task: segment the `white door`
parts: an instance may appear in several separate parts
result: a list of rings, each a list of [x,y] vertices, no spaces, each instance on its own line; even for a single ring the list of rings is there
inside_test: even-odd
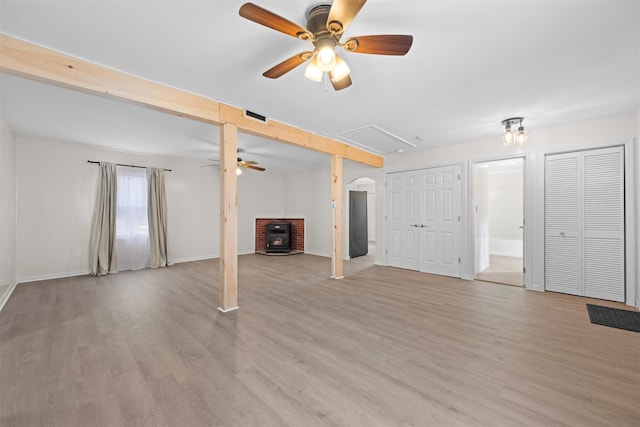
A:
[[[625,302],[625,294],[624,183],[624,161],[622,147],[587,151],[583,153],[583,256],[584,296]]]
[[[545,263],[546,277],[545,286],[547,290],[577,295],[582,295],[581,276],[582,267],[581,238],[581,209],[582,189],[580,184],[581,168],[580,153],[566,153],[547,156],[545,177],[546,239]]]
[[[388,205],[386,221],[387,229],[387,265],[437,274],[460,277],[460,226],[461,196],[460,165],[446,167],[434,168],[388,174],[387,182]]]
[[[419,193],[417,172],[411,171],[389,174],[387,181],[388,192],[387,229],[387,265],[407,269],[418,270],[419,265],[418,242],[418,226]]]
[[[460,277],[460,249],[459,245],[461,205],[460,195],[461,183],[460,179],[461,169],[460,165],[428,169],[420,171],[419,177],[420,201],[419,224],[420,244],[420,271],[437,274]]]
[[[546,290],[618,301],[625,301],[624,210],[624,168],[622,147],[609,148],[547,156],[545,180],[546,258]]]

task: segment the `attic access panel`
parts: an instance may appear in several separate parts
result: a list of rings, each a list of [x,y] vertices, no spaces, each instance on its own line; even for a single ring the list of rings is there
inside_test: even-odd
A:
[[[336,136],[352,144],[380,154],[385,154],[398,151],[408,147],[416,147],[416,145],[384,129],[372,124],[339,133]]]

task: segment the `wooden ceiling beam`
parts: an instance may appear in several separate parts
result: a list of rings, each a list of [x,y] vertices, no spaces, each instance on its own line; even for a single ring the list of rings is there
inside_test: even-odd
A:
[[[216,125],[223,124],[218,120],[219,102],[207,98],[99,65],[14,38],[0,33],[0,71],[88,93],[130,102],[159,111]]]
[[[220,103],[220,120],[226,122],[234,124],[243,132],[262,137],[331,155],[339,155],[343,158],[351,160],[375,167],[382,167],[384,161],[383,157],[344,143],[288,125],[270,119],[264,122],[245,116],[243,109]]]
[[[321,136],[298,128],[271,120],[264,123],[245,117],[242,109],[223,104],[217,101],[96,64],[17,39],[0,33],[0,71],[88,93],[134,103],[159,111],[216,125],[233,124],[241,131],[262,137],[332,155],[339,155],[344,158],[375,167],[383,167],[383,157],[326,137]]]

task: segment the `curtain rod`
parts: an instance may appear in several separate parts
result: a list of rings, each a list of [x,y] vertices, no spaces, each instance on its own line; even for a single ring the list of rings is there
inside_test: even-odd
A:
[[[141,166],[124,164],[116,163],[117,166],[129,167],[138,168],[142,168],[146,169],[148,167]],[[94,161],[89,160],[86,162],[90,163],[97,164],[101,163],[98,161]],[[162,170],[170,172],[173,170],[169,169],[164,169]]]

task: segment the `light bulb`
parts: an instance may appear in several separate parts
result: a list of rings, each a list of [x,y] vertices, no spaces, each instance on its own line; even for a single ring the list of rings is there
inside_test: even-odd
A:
[[[522,126],[521,125],[518,129],[518,131],[516,139],[518,145],[524,145],[527,139],[527,136]]]
[[[242,170],[238,167],[236,169],[236,175],[240,175],[242,174]]]
[[[304,76],[307,78],[316,82],[321,82],[322,80],[323,71],[318,67],[317,55],[313,57],[313,58],[306,68]]]
[[[512,145],[514,141],[513,136],[513,134],[510,127],[507,127],[504,134],[503,139],[504,144],[505,146]]]
[[[334,49],[334,43],[331,38],[324,38],[326,39],[319,40],[316,45],[317,49],[317,55],[316,53],[318,67],[323,71],[329,71],[333,69],[336,63],[336,55]]]
[[[344,60],[337,55],[336,56],[335,61],[335,65],[331,73],[331,81],[335,82],[339,81],[346,77],[350,74],[350,70],[348,66]]]

